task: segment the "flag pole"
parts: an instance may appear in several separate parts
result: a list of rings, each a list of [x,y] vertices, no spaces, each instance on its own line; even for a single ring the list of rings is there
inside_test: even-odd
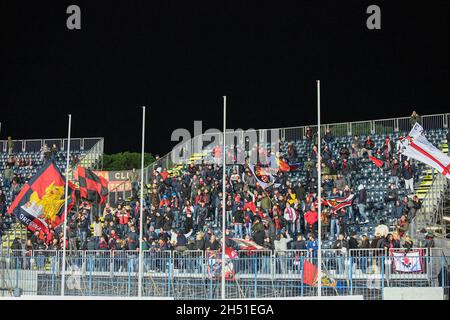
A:
[[[138,296],[141,297],[142,295],[142,286],[143,264],[143,253],[142,249],[143,245],[143,227],[144,223],[143,218],[143,208],[144,186],[144,156],[145,134],[145,114],[146,108],[144,105],[142,108],[143,112],[142,117],[142,137],[141,160],[141,178],[140,201],[140,210],[139,229],[140,227],[139,234],[139,266],[138,289]]]
[[[65,296],[65,281],[66,259],[66,249],[67,229],[68,211],[67,213],[68,203],[68,190],[69,174],[70,152],[71,127],[71,113],[68,116],[68,136],[66,161],[65,180],[65,194],[64,211],[63,234],[63,252],[62,269],[61,292],[61,296]]]
[[[225,154],[226,138],[226,96],[223,96],[223,135],[222,158],[222,167],[223,171],[222,178],[222,254],[222,258],[221,265],[222,263],[221,274],[221,297],[224,301],[226,297],[225,282],[225,248],[226,244],[225,240],[226,208],[226,162]]]
[[[317,80],[317,111],[318,133],[318,192],[318,206],[317,210],[318,216],[318,281],[318,297],[322,297],[321,287],[322,289],[322,256],[321,247],[322,243],[321,238],[321,212],[322,206],[321,183],[322,178],[321,177],[321,121],[320,116],[321,112],[320,107],[320,80]]]

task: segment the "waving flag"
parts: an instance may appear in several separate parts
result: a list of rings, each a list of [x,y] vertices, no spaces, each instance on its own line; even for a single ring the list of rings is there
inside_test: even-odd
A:
[[[280,184],[274,184],[275,178],[273,175],[266,171],[266,169],[258,166],[249,165],[249,168],[252,173],[256,178],[258,183],[260,184],[263,189],[265,189],[268,187],[273,185],[276,188],[280,186]]]
[[[350,194],[349,196],[345,198],[341,197],[337,198],[323,198],[322,201],[322,205],[328,206],[332,208],[335,211],[337,211],[348,206],[352,205],[354,199],[354,195]],[[317,207],[318,200],[316,200],[314,204]]]
[[[376,158],[372,156],[369,156],[369,159],[379,168],[381,168],[383,165],[384,163],[385,162],[380,159]]]
[[[79,187],[81,197],[93,202],[98,200],[102,204],[106,202],[108,193],[108,183],[106,179],[95,174],[92,170],[79,166],[77,170],[78,175]]]
[[[446,177],[450,179],[450,157],[445,154],[428,141],[424,134],[424,130],[419,123],[416,123],[410,132],[408,136],[400,141],[401,147],[400,152],[404,155],[424,163],[436,169]]]
[[[28,183],[24,185],[8,210],[8,214],[14,214],[19,220],[23,224],[32,231],[41,231],[47,235],[49,227],[55,228],[64,222],[65,214],[64,209],[65,197],[65,178],[61,173],[53,161],[47,161],[39,170]],[[67,210],[69,213],[75,201],[75,186],[69,181],[68,201]]]
[[[280,157],[276,158],[277,169],[282,171],[287,172],[294,171],[299,169],[300,165],[299,163],[290,163],[284,159]]]
[[[230,259],[234,259],[238,258],[238,254],[237,251],[232,248],[233,247],[226,246],[225,251],[226,257],[228,257]]]

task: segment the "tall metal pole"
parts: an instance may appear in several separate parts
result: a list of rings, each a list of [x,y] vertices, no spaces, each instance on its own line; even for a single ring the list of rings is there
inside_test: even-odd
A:
[[[69,174],[70,152],[71,127],[71,113],[68,116],[68,136],[66,160],[65,181],[65,196],[64,211],[63,234],[63,254],[62,269],[61,292],[61,296],[64,296],[65,292],[65,281],[66,259],[66,249],[67,229],[68,211],[67,213],[68,203],[68,190]]]
[[[222,255],[222,259],[221,264],[222,262],[221,275],[222,275],[221,280],[221,294],[222,300],[226,299],[225,280],[225,248],[226,244],[225,240],[226,208],[226,162],[225,154],[226,140],[226,96],[223,96],[223,134],[222,157],[222,167],[223,171],[222,178]]]
[[[321,120],[320,113],[321,115],[320,106],[320,80],[317,80],[317,111],[318,133],[318,170],[318,206],[317,210],[318,216],[318,281],[318,297],[322,296],[321,290],[322,286],[322,254],[321,250],[322,246],[321,235],[321,203],[322,199],[321,190],[321,185],[322,181],[321,174]]]
[[[142,285],[143,263],[143,253],[142,249],[143,245],[143,223],[144,225],[143,216],[143,210],[144,188],[144,156],[145,134],[145,113],[146,109],[143,105],[142,126],[142,138],[141,161],[141,165],[140,198],[140,217],[139,228],[140,226],[139,235],[139,266],[138,289],[138,296],[141,297],[142,295]]]

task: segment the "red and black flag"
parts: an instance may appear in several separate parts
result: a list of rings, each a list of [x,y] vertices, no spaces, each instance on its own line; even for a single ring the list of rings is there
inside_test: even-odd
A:
[[[79,166],[77,171],[78,173],[79,188],[81,197],[86,199],[89,201],[94,202],[99,201],[101,205],[106,202],[108,193],[108,184],[107,180],[102,177],[97,176],[92,170]]]
[[[376,158],[372,156],[369,156],[369,159],[379,168],[380,168],[384,165],[384,161],[380,159]]]
[[[47,234],[49,227],[55,228],[63,223],[65,216],[64,210],[65,198],[65,178],[53,161],[47,161],[39,170],[28,183],[23,186],[20,192],[14,200],[8,210],[8,214],[14,214],[20,221],[23,224],[33,231],[41,231]],[[75,202],[75,185],[69,181],[68,186],[69,186],[67,204],[67,211],[69,212]]]

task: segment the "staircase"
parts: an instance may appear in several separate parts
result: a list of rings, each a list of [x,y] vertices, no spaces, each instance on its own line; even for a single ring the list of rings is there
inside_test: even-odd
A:
[[[423,172],[423,176],[415,193],[422,202],[422,208],[416,217],[415,240],[416,243],[424,239],[425,234],[419,233],[423,229],[433,232],[435,237],[436,246],[442,247],[443,249],[448,251],[450,247],[449,239],[447,239],[447,229],[445,220],[443,218],[450,213],[448,209],[445,205],[446,198],[446,194],[448,194],[449,183],[448,179],[438,172],[439,171],[428,168]],[[441,150],[448,155],[448,143],[441,144]]]

